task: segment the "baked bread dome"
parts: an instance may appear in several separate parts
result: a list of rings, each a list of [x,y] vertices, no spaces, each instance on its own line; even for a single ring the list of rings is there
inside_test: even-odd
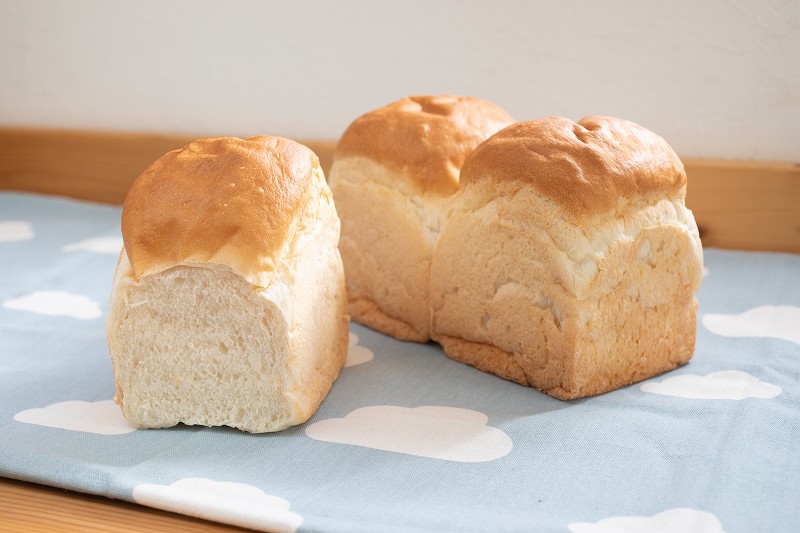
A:
[[[342,224],[341,250],[346,274],[349,310],[353,320],[403,340],[428,341],[430,320],[428,286],[432,251],[441,228],[441,208],[458,189],[459,172],[466,157],[479,143],[514,121],[507,113],[487,100],[451,95],[406,97],[356,119],[343,134],[337,146],[330,174],[330,182]]]
[[[348,335],[343,267],[337,247],[340,228],[332,197],[316,155],[308,148],[285,138],[260,136],[247,139],[223,138],[198,140],[159,159],[139,176],[127,194],[122,212],[123,249],[116,270],[106,331],[117,387],[116,400],[126,418],[139,427],[166,427],[180,423],[212,426],[227,425],[251,432],[275,431],[306,421],[324,398],[345,361]]]
[[[682,163],[665,140],[635,123],[611,117],[593,116],[577,121],[555,117],[518,123],[506,128],[475,148],[461,170],[460,189],[446,209],[447,220],[433,254],[431,277],[432,335],[450,357],[563,399],[594,395],[656,375],[686,363],[693,354],[696,330],[696,292],[702,279],[702,249],[695,220],[685,205],[687,179]]]

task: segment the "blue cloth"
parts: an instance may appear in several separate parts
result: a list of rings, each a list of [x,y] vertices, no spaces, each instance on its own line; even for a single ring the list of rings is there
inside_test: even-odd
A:
[[[355,324],[351,325],[351,359],[317,413],[304,425],[273,434],[253,435],[226,428],[178,427],[160,430],[133,430],[110,401],[115,389],[105,337],[105,316],[120,243],[120,208],[41,196],[0,193],[0,475],[122,499],[255,528],[280,531],[566,531],[581,532],[654,530],[659,521],[677,530],[703,532],[800,531],[800,255],[705,250],[707,274],[700,289],[696,354],[689,364],[670,373],[593,398],[563,402],[447,359],[437,345],[402,343]]]

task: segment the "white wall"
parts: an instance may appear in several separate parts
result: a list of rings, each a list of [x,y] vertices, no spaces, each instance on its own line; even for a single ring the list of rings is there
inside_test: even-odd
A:
[[[795,0],[565,1],[371,1],[313,2],[225,1],[1,0],[0,5],[0,124],[240,135],[267,133],[300,138],[336,138],[356,116],[408,94],[452,92],[488,98],[503,106],[519,120],[559,114],[575,119],[587,114],[612,114],[636,121],[663,135],[682,156],[800,161],[800,3]]]

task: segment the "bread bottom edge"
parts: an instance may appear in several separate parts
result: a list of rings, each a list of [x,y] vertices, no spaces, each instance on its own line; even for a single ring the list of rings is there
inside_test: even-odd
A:
[[[348,310],[351,320],[402,341],[407,341],[423,343],[429,341],[430,337],[428,331],[422,332],[415,329],[408,323],[387,314],[374,301],[364,298],[354,297],[348,294]]]
[[[582,387],[572,388],[563,385],[570,381],[568,376],[563,376],[562,385],[548,388],[542,385],[537,376],[537,372],[525,369],[519,362],[514,354],[505,351],[495,345],[470,341],[461,338],[443,335],[436,335],[434,340],[440,344],[449,358],[521,385],[534,388],[559,400],[571,400],[595,396],[655,377],[685,365],[691,360],[693,352],[686,357],[658,359],[663,364],[651,366],[646,372],[638,369],[617,373],[604,379],[591,380]]]

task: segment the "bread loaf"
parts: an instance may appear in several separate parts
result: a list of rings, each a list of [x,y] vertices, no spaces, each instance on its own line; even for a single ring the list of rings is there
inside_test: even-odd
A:
[[[696,292],[702,279],[702,249],[694,217],[684,204],[687,181],[682,163],[665,140],[635,123],[609,117],[594,116],[576,122],[556,117],[519,123],[507,127],[477,147],[463,164],[459,190],[447,208],[447,220],[434,252],[431,271],[432,338],[440,342],[448,356],[510,380],[539,389],[557,398],[569,399],[598,394],[686,364],[693,354],[696,328]]]
[[[126,196],[122,216],[123,249],[116,269],[107,324],[107,335],[117,388],[115,399],[127,419],[141,428],[169,427],[179,423],[211,426],[226,425],[250,432],[276,431],[306,421],[323,400],[345,361],[347,345],[346,297],[341,259],[337,247],[340,227],[329,190],[315,153],[294,141],[277,137],[255,137],[247,139],[221,138],[200,140],[163,156],[140,175]]]
[[[338,142],[330,175],[331,186],[342,223],[341,249],[346,275],[350,314],[354,320],[402,340],[428,341],[430,323],[428,283],[432,250],[441,228],[440,214],[443,205],[458,189],[458,175],[463,162],[473,147],[513,121],[506,112],[486,100],[451,95],[407,97],[360,117],[349,126]]]

